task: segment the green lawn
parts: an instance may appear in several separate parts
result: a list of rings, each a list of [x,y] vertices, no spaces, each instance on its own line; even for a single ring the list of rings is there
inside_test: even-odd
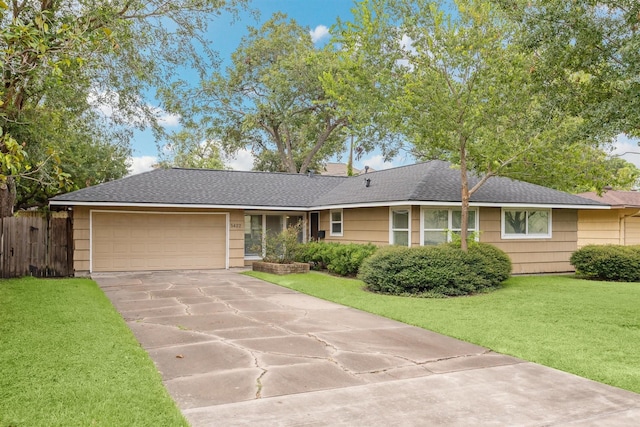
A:
[[[373,294],[362,290],[363,283],[359,280],[339,278],[319,273],[278,276],[263,273],[247,272],[246,274],[308,294],[438,332],[489,348],[495,351],[552,367],[598,381],[640,393],[640,283],[618,283],[578,280],[571,276],[522,276],[510,278],[498,291],[478,296],[443,299],[431,299],[400,297]]]
[[[188,425],[162,385],[160,376],[152,362],[96,283],[87,279],[23,279],[0,280],[0,426],[184,426]]]

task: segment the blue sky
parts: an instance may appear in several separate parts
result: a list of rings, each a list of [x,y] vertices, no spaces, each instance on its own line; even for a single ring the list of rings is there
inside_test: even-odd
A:
[[[260,11],[260,17],[258,21],[248,12],[241,13],[240,19],[232,23],[230,17],[225,15],[213,22],[209,32],[210,46],[219,53],[223,63],[229,60],[233,51],[237,48],[248,26],[258,27],[272,16],[277,11],[283,12],[303,26],[307,27],[318,44],[326,43],[330,36],[329,30],[339,16],[342,20],[348,20],[352,17],[351,10],[353,2],[349,0],[253,0],[251,7]],[[156,143],[150,131],[136,131],[132,142],[133,158],[132,172],[136,173],[151,169],[152,164],[156,163],[158,154]],[[402,155],[390,162],[384,162],[382,156],[378,153],[372,153],[355,162],[355,167],[362,168],[367,165],[377,170],[409,163],[413,163],[413,159],[406,155]],[[240,152],[236,159],[230,159],[228,165],[235,169],[250,169],[252,165],[252,160],[248,152]],[[168,130],[177,129],[178,118],[166,114],[163,121]],[[346,161],[346,156],[343,156],[342,161]]]
[[[326,43],[330,36],[329,30],[339,16],[343,20],[350,20],[352,16],[351,11],[354,3],[350,0],[252,0],[251,8],[261,11],[259,20],[247,12],[242,12],[239,19],[232,23],[230,16],[224,15],[211,24],[209,34],[210,46],[218,52],[223,63],[229,60],[232,53],[237,47],[248,26],[259,26],[277,11],[283,12],[303,26],[308,27],[317,43]],[[137,173],[152,169],[151,165],[157,162],[157,145],[150,131],[135,131],[132,143],[132,173]],[[366,165],[378,170],[413,163],[414,159],[407,154],[402,154],[388,162],[384,162],[383,157],[377,152],[366,154],[358,161],[354,161],[354,166],[361,169]],[[620,136],[617,140],[614,153],[621,155],[626,152],[622,157],[640,167],[640,150],[638,140]],[[235,159],[229,159],[228,166],[238,170],[249,170],[252,166],[251,153],[240,151]],[[168,130],[177,129],[178,117],[166,115],[163,121]],[[346,154],[339,160],[346,161]]]

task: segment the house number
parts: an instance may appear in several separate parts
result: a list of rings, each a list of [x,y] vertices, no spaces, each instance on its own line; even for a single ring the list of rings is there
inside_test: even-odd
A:
[[[231,223],[230,226],[231,229],[240,229],[244,227],[244,224],[240,223]]]

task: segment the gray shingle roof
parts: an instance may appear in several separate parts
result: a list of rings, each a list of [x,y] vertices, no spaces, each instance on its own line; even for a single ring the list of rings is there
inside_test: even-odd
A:
[[[460,171],[451,167],[449,163],[437,160],[379,171],[351,178],[342,182],[335,188],[317,200],[316,204],[320,206],[357,203],[416,201],[428,201],[460,203],[461,199],[460,192],[461,182]],[[505,204],[595,205],[601,204],[584,198],[532,184],[501,177],[491,177],[471,198],[471,202]],[[471,187],[479,181],[479,177],[469,174],[469,186]],[[367,178],[371,180],[369,188],[365,186],[363,181]]]
[[[217,205],[242,206],[286,207],[311,207],[318,195],[327,192],[345,178],[337,177],[324,177],[295,174],[173,168],[175,169],[159,169],[90,187],[54,197],[51,201],[162,204]]]
[[[156,170],[57,196],[52,199],[56,204],[88,202],[159,204],[180,204],[199,205],[309,208],[316,207],[371,203],[410,202],[426,201],[460,203],[460,173],[446,162],[430,161],[424,163],[373,172],[355,177],[313,176],[294,174],[188,169],[177,169]],[[598,206],[599,202],[532,184],[500,177],[491,177],[472,197],[470,202],[504,204],[533,204]],[[471,175],[468,182],[472,187],[479,179]],[[370,187],[365,187],[364,179],[370,179]]]

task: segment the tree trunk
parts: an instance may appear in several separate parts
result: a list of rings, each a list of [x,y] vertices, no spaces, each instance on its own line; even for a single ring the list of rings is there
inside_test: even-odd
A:
[[[0,183],[0,218],[9,217],[13,216],[13,212],[16,196],[16,188],[14,179],[12,177],[8,177],[5,183]]]
[[[354,143],[354,139],[353,135],[351,135],[349,152],[349,156],[347,166],[347,176],[353,176],[353,157]]]
[[[460,163],[461,185],[461,231],[460,235],[461,241],[461,249],[466,253],[468,249],[467,237],[468,233],[467,225],[468,221],[469,201],[470,197],[469,192],[466,159],[466,152],[463,144],[460,151]]]

